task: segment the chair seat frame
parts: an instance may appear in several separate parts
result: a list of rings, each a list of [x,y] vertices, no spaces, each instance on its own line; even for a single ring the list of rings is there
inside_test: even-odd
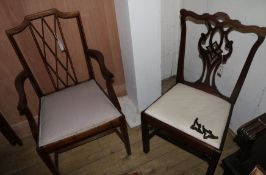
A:
[[[249,26],[241,24],[239,21],[230,19],[228,15],[222,12],[219,12],[213,15],[205,13],[206,14],[199,15],[193,12],[183,9],[180,11],[181,25],[181,38],[180,43],[178,65],[176,83],[182,83],[214,95],[225,100],[231,104],[231,106],[219,149],[212,146],[181,131],[176,128],[161,121],[146,113],[145,110],[141,113],[142,137],[143,145],[143,151],[147,154],[150,150],[150,144],[149,140],[156,135],[174,144],[207,162],[209,166],[206,174],[213,175],[223,149],[232,113],[235,103],[240,92],[255,54],[260,45],[263,43],[266,33],[266,28],[255,26]],[[249,53],[243,66],[238,79],[230,97],[228,97],[219,92],[215,83],[215,76],[220,65],[221,64],[225,64],[231,55],[233,42],[228,39],[228,34],[234,30],[243,33],[252,33],[256,34],[257,38]],[[198,45],[200,55],[203,65],[203,69],[201,77],[195,82],[189,82],[184,79],[184,63],[186,40],[186,32],[187,34],[186,23],[189,20],[196,23],[207,25],[208,33],[202,33]],[[212,62],[212,61],[208,59],[209,53],[201,45],[205,42],[208,37],[210,37],[210,43],[212,50],[219,51],[222,45],[223,41],[217,44],[217,48],[212,47],[213,43],[212,38],[217,30],[220,30],[221,40],[223,39],[228,50],[229,50],[227,55],[223,55],[219,52],[217,52],[218,58]],[[223,27],[228,27],[227,31],[223,30]]]
[[[16,27],[6,31],[6,33],[23,67],[23,71],[19,73],[15,80],[16,89],[19,95],[19,100],[17,108],[20,114],[25,116],[29,124],[32,135],[36,143],[36,151],[52,173],[58,175],[59,175],[58,162],[58,154],[61,153],[85,143],[115,132],[123,142],[125,146],[127,154],[130,155],[131,151],[127,129],[127,126],[124,114],[122,113],[121,108],[113,87],[113,75],[105,66],[103,54],[99,51],[88,48],[80,14],[78,11],[74,12],[61,12],[56,9],[50,9],[42,12],[26,16],[21,24]],[[55,142],[40,147],[38,144],[39,128],[35,121],[32,113],[28,104],[25,88],[25,81],[28,79],[33,87],[39,99],[39,104],[41,104],[41,98],[49,94],[42,91],[25,59],[23,54],[18,45],[14,37],[16,35],[23,31],[31,25],[31,21],[38,19],[42,19],[48,16],[53,16],[57,19],[69,19],[71,18],[76,19],[80,35],[86,61],[88,72],[90,78],[86,81],[94,80],[105,95],[113,104],[120,113],[121,115],[114,119],[91,129]],[[99,66],[102,75],[106,84],[107,92],[96,82],[91,61],[93,58]],[[58,86],[54,86],[55,90],[51,93],[55,93],[71,86],[77,85],[83,82],[74,81],[74,83],[70,85],[66,83],[65,88],[58,88]],[[60,24],[58,24],[64,43],[65,43]],[[67,47],[65,44],[66,49],[65,54],[70,58]],[[54,153],[54,162],[50,157],[50,153]],[[40,113],[40,106],[39,108],[39,115]],[[35,36],[32,37],[36,40]]]

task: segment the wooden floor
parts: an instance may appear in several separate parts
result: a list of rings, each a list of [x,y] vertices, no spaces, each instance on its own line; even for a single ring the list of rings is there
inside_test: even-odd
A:
[[[127,156],[124,147],[122,143],[116,134],[113,134],[98,140],[89,143],[59,155],[59,161],[60,171],[62,174],[93,175],[114,175],[125,174],[136,171],[143,175],[178,175],[176,174],[197,175],[203,174],[206,170],[207,164],[196,157],[155,136],[151,141],[151,149],[150,153],[146,154],[142,151],[141,131],[139,127],[129,130],[132,152],[132,156]],[[37,155],[35,151],[35,145],[31,137],[28,137],[23,140],[24,144],[23,146],[17,146],[13,147],[8,144],[4,144],[0,145],[0,174],[3,175],[10,174],[33,175],[45,175],[50,174],[48,170]],[[238,149],[232,139],[232,135],[228,134],[222,158]],[[215,174],[222,174],[223,171],[219,164]]]
[[[206,172],[207,164],[201,160],[194,156],[163,140],[156,136],[151,141],[151,148],[150,153],[146,154],[142,151],[141,131],[140,127],[129,129],[130,140],[132,152],[132,156],[127,156],[124,146],[116,134],[113,134],[95,141],[89,143],[59,155],[59,162],[60,172],[64,175],[121,175],[133,172],[138,172],[142,175],[176,175],[180,174],[191,175],[202,175]],[[0,145],[0,175],[6,175],[10,174],[21,175],[48,175],[50,173],[46,167],[37,155],[35,151],[35,145],[31,137],[23,139],[24,146],[11,146],[8,144],[4,144]],[[221,159],[230,154],[238,149],[236,145],[232,140],[233,136],[228,134],[223,153]],[[174,82],[174,78],[172,78],[163,83],[163,92]],[[222,174],[223,172],[219,162],[215,174]]]

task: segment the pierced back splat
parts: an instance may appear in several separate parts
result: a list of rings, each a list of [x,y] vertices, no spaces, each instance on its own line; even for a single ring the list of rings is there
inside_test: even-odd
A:
[[[239,21],[230,19],[228,15],[224,13],[220,12],[213,15],[207,14],[199,15],[191,11],[187,11],[183,9],[181,11],[181,39],[179,53],[178,67],[177,78],[177,82],[183,83],[202,90],[225,99],[231,103],[235,103],[237,97],[241,89],[247,74],[252,61],[257,50],[265,38],[266,32],[264,29],[256,26],[249,26],[241,24]],[[237,31],[243,33],[252,33],[257,35],[257,39],[252,46],[248,54],[244,64],[241,70],[238,78],[233,90],[230,96],[228,97],[220,93],[217,87],[215,82],[216,78],[217,71],[221,65],[225,64],[232,54],[233,50],[233,41],[229,37],[230,31]],[[189,20],[196,20],[200,24],[205,24],[207,31],[206,33],[202,33],[199,37],[198,44],[198,49],[200,58],[202,62],[203,67],[202,72],[199,79],[195,82],[189,82],[184,79],[184,62],[185,56],[186,34],[187,31],[185,22]],[[219,39],[215,38],[218,33]]]
[[[218,69],[221,64],[225,64],[227,60],[231,55],[233,49],[232,44],[233,46],[233,41],[228,40],[228,34],[230,33],[231,29],[232,28],[228,28],[226,31],[223,27],[216,24],[215,24],[214,28],[207,20],[206,24],[208,29],[207,33],[202,33],[198,43],[198,47],[200,56],[203,63],[203,69],[202,74],[199,80],[198,79],[198,83],[203,83],[213,88],[216,88],[215,77],[216,74]],[[221,34],[220,35],[220,40],[218,44],[217,41],[213,41],[214,35],[217,33]],[[224,42],[225,42],[224,47],[223,49],[222,47]],[[204,46],[207,42],[208,40],[208,45]],[[206,75],[205,77],[203,76]]]
[[[266,33],[266,28],[255,26],[242,25],[239,21],[231,20],[225,13],[207,14],[200,15],[182,8],[181,13],[181,35],[178,64],[177,83],[187,84],[180,89],[177,84],[167,95],[160,98],[149,107],[141,113],[143,150],[147,154],[150,150],[150,140],[155,134],[165,140],[170,142],[191,153],[203,160],[208,164],[206,175],[213,175],[220,158],[224,145],[232,113],[235,103],[245,79],[254,56],[257,50],[264,40]],[[244,63],[241,70],[239,70],[240,74],[233,89],[232,94],[228,97],[221,94],[217,89],[215,83],[215,75],[219,66],[229,60],[233,50],[233,44],[232,39],[237,39],[228,34],[233,30],[237,33],[241,33],[242,37],[238,39],[243,41],[242,38],[245,33],[251,33],[257,37],[254,42],[244,59]],[[207,25],[207,31],[198,36],[199,38],[196,49],[199,53],[200,57],[193,58],[202,61],[203,64],[190,64],[188,67],[193,69],[196,66],[203,66],[203,72],[199,75],[199,79],[194,82],[189,82],[184,79],[184,65],[185,49],[188,48],[190,53],[195,47],[189,44],[186,45],[186,21],[190,21],[198,26]],[[192,90],[186,86],[190,86],[197,89]],[[217,34],[219,34],[220,39],[217,39]],[[189,54],[188,59],[193,59]],[[193,118],[199,116],[199,118],[195,118],[193,123]],[[175,94],[176,98],[172,98]]]

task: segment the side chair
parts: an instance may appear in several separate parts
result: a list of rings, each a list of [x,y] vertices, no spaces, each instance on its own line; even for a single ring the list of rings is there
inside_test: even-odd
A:
[[[266,34],[266,28],[241,24],[238,20],[232,20],[227,14],[220,12],[213,14],[204,14],[200,15],[188,10],[183,9],[180,11],[181,27],[181,37],[178,62],[176,84],[166,93],[159,98],[154,103],[141,113],[143,149],[146,154],[150,151],[150,144],[149,140],[155,135],[159,136],[164,139],[197,156],[208,163],[207,175],[213,175],[223,149],[231,117],[233,109],[246,77],[256,52],[263,42]],[[221,70],[229,61],[231,65],[234,63],[234,72],[239,68],[239,76],[233,84],[231,93],[227,94],[217,86],[217,82],[224,79],[223,83],[230,83],[227,76],[224,77]],[[255,39],[251,46],[250,50],[239,49],[242,37],[235,37],[231,33],[242,33],[236,36],[252,35]],[[191,32],[195,26],[199,26],[205,30],[202,33],[194,34],[189,33],[191,39],[200,38],[195,42],[188,43],[188,28]],[[241,60],[236,60],[235,55],[246,50],[248,54]],[[190,78],[186,73],[197,73],[197,76]],[[193,59],[199,62],[196,64],[192,63]],[[240,40],[240,42],[235,42],[234,38]],[[191,57],[191,53],[197,54]]]

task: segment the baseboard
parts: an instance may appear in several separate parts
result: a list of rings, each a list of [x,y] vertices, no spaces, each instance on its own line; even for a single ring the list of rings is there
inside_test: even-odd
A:
[[[125,84],[120,84],[122,85],[115,85],[114,88],[115,91],[117,96],[119,96],[119,97],[127,95],[126,86]]]
[[[134,104],[128,96],[122,96],[124,97],[119,97],[118,99],[122,109],[122,111],[124,114],[127,122],[130,128],[132,128],[140,125],[141,123],[141,121],[140,112],[139,112]]]

